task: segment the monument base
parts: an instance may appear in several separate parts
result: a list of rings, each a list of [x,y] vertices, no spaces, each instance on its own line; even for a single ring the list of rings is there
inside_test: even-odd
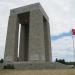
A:
[[[35,69],[33,70],[38,69],[69,69],[73,67],[71,67],[60,63],[54,62],[56,63],[44,62],[14,62],[14,67],[17,69]]]

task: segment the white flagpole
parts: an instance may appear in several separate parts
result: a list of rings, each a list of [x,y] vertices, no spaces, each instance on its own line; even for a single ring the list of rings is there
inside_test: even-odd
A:
[[[74,39],[73,30],[72,32],[72,36],[73,44],[74,56],[74,62],[75,60],[75,50],[74,43]]]

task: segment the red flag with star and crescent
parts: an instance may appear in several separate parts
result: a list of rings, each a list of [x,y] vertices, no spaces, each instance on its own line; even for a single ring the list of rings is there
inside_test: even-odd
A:
[[[75,35],[75,29],[72,29],[72,35]]]

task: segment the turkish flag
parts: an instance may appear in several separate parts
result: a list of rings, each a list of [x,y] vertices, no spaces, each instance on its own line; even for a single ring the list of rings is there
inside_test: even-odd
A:
[[[72,29],[72,35],[75,35],[75,29]]]

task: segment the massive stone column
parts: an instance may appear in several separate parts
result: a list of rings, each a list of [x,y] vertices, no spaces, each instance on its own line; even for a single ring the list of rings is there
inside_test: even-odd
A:
[[[5,61],[16,61],[17,60],[17,56],[18,44],[18,28],[19,30],[18,26],[19,28],[18,19],[17,15],[10,15],[9,18],[8,28],[6,42],[5,52],[4,59],[5,57]]]
[[[26,46],[25,41],[25,36],[26,38],[25,33],[26,35],[25,30],[25,25],[21,25],[21,29],[20,38],[20,44],[19,55],[19,59],[20,61],[24,61],[25,57],[25,44]]]
[[[48,55],[47,59],[51,62],[52,62],[52,53],[51,49],[52,51],[51,44],[51,40],[50,31],[50,27],[49,20],[47,23],[47,27],[48,37],[47,41],[48,45],[48,50],[47,50],[49,55]]]
[[[43,17],[44,29],[44,37],[45,49],[45,55],[46,61],[52,61],[51,46],[51,41],[50,38],[51,40],[50,35],[50,31],[49,22],[44,18],[46,17]]]
[[[40,10],[39,9],[37,10],[31,11],[30,14],[30,23],[29,36],[29,61],[36,61],[34,60],[42,61],[46,61],[45,54],[45,49],[44,36],[44,27],[43,20],[43,16]]]
[[[29,41],[29,25],[28,24],[26,25],[21,25],[21,29],[20,38],[20,42],[19,55],[19,60],[22,61],[28,61],[28,53],[29,49],[28,51]]]
[[[21,24],[21,31],[20,36],[20,40],[19,53],[19,60],[22,61],[28,61],[28,53],[29,49],[28,51],[29,47],[29,12],[24,13],[19,15],[19,19]]]

